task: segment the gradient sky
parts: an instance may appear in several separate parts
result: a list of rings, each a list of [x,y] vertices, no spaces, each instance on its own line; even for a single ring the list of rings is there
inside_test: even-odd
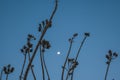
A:
[[[45,36],[45,39],[49,40],[52,46],[51,49],[46,51],[46,55],[45,56],[50,74],[51,78],[51,80],[60,80],[62,67],[69,45],[68,39],[75,33],[79,34],[77,38],[75,39],[71,57],[74,57],[81,42],[84,36],[84,32],[90,32],[91,34],[89,38],[88,37],[82,49],[78,59],[80,65],[76,68],[75,73],[74,80],[104,80],[105,71],[107,66],[105,62],[106,62],[106,60],[105,56],[110,48],[113,52],[117,52],[120,53],[120,0],[59,0],[59,4],[57,12],[54,17],[53,20],[53,24],[52,28],[50,28]],[[31,33],[38,37],[39,37],[40,33],[37,32],[38,25],[40,22],[49,18],[53,9],[55,1],[53,0],[0,0],[0,68],[1,70],[4,65],[10,64],[15,67],[15,71],[12,75],[11,73],[9,80],[18,80],[20,71],[22,67],[23,60],[23,56],[20,51],[22,47],[26,42],[27,34]],[[110,70],[108,76],[108,80],[113,80],[111,79],[115,78],[115,80],[120,80],[120,57],[119,57],[113,61],[110,67]],[[39,52],[34,61],[37,78],[42,79],[41,75],[38,73],[41,73],[40,67],[39,56]],[[59,51],[62,53],[60,55],[56,55],[57,51]],[[33,80],[31,76],[29,80]],[[36,42],[34,42],[34,47],[36,44]]]

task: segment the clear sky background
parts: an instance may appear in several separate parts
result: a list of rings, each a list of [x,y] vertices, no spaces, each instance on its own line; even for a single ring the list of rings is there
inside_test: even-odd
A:
[[[105,56],[110,48],[113,52],[117,52],[120,53],[120,0],[59,0],[59,4],[57,12],[54,17],[53,20],[53,24],[52,28],[50,28],[45,36],[45,39],[49,40],[52,46],[50,49],[46,51],[45,59],[46,59],[51,78],[51,80],[60,80],[62,68],[61,67],[63,64],[69,45],[68,39],[75,33],[79,34],[77,38],[75,39],[71,57],[74,57],[81,42],[84,36],[84,32],[90,32],[91,34],[89,38],[88,37],[82,49],[78,59],[79,63],[79,65],[76,69],[75,71],[74,80],[104,80],[105,71],[107,66],[105,62],[107,61],[105,57]],[[28,33],[34,34],[39,40],[39,35],[41,34],[37,32],[38,24],[42,21],[50,17],[52,10],[53,10],[55,1],[53,0],[0,0],[0,68],[1,70],[4,65],[10,64],[15,67],[15,71],[12,75],[11,73],[9,80],[18,80],[20,71],[22,67],[23,60],[23,56],[20,51],[20,50],[25,43],[26,45],[26,41],[27,35]],[[108,76],[108,80],[113,80],[111,79],[115,78],[115,80],[120,80],[120,57],[119,57],[113,61],[110,67],[110,70]],[[40,80],[42,80],[41,73],[39,58],[39,52],[37,56],[36,55],[36,60],[34,60],[36,75]],[[56,55],[59,50],[61,53],[60,55]],[[31,76],[29,80],[33,80]],[[35,47],[36,43],[35,41],[34,45]]]

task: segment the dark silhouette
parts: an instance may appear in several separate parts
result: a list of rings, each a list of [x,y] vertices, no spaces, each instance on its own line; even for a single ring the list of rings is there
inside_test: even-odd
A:
[[[3,71],[6,76],[6,80],[8,80],[8,78],[9,74],[13,73],[14,69],[15,68],[10,66],[12,65],[8,64],[8,65],[3,67],[2,72],[1,70],[0,80],[2,80],[2,77]]]
[[[20,74],[19,79],[22,80],[23,76],[24,68],[26,63],[26,59],[28,58],[28,61],[30,61],[30,57],[31,59],[30,55],[33,50],[33,43],[32,45],[31,40],[36,40],[36,39],[33,35],[29,34],[28,35],[26,46],[25,44],[22,49],[21,50],[21,51],[24,56],[24,61],[22,67],[21,73]],[[36,80],[35,74],[33,69],[34,65],[31,65],[31,70],[34,80]],[[27,57],[27,56],[28,56],[29,57]]]
[[[62,65],[62,69],[61,80],[64,80],[64,74],[66,68],[68,72],[68,69],[66,67],[67,61],[69,57],[71,51],[73,40],[76,36],[71,36],[73,37],[69,39],[70,44],[66,58],[63,66]],[[74,35],[75,35],[75,34],[74,33]]]
[[[45,59],[45,57],[46,53],[45,55],[46,50],[50,49],[51,47],[51,45],[49,41],[44,38],[45,35],[48,29],[51,28],[52,24],[52,20],[55,15],[56,11],[58,7],[58,0],[55,0],[55,6],[52,13],[51,14],[49,19],[44,20],[39,24],[38,28],[38,32],[40,32],[40,36],[38,41],[37,44],[37,46],[36,44],[34,49],[33,47],[33,43],[31,42],[36,40],[36,37],[31,34],[28,34],[27,39],[27,41],[25,45],[20,50],[24,57],[23,60],[23,62],[20,74],[19,75],[19,80],[27,80],[28,76],[29,78],[28,74],[31,73],[34,80],[37,80],[36,75],[34,70],[35,68],[33,63],[33,59],[34,60],[38,50],[39,50],[39,60],[41,65],[40,69],[42,74],[42,80],[49,80],[51,79],[47,66]],[[73,34],[73,36],[72,37],[68,39],[69,43],[69,46],[66,57],[65,56],[65,60],[62,66],[62,69],[60,77],[61,77],[61,80],[74,80],[74,76],[75,70],[79,64],[78,58],[80,54],[82,48],[88,36],[89,38],[90,34],[91,33],[86,32],[85,34],[84,32],[84,36],[82,41],[79,45],[78,49],[75,55],[75,57],[70,57],[71,53],[71,52],[75,38],[78,36],[78,33]],[[107,63],[106,61],[107,67],[104,80],[107,80],[107,77],[111,62],[118,57],[118,55],[115,51],[114,53],[110,50],[109,49],[107,56],[106,54]],[[0,76],[0,80],[2,80],[2,77],[5,73],[6,79],[7,80],[8,80],[8,78],[9,74],[13,73],[15,68],[13,66],[12,68],[10,64],[9,63],[6,67],[5,65],[1,71]],[[115,80],[114,77],[113,80]],[[28,66],[25,66],[26,65]]]
[[[79,63],[78,63],[77,59],[80,53],[82,47],[87,37],[91,36],[90,35],[89,33],[84,33],[84,38],[82,42],[83,43],[81,43],[75,58],[70,59],[68,60],[69,55],[68,54],[66,58],[68,61],[68,63],[69,65],[69,61],[71,63],[69,67],[68,65],[68,69],[66,76],[66,80],[68,80],[69,76],[70,78],[70,80],[73,80],[73,76],[75,68],[77,67]],[[73,39],[79,34],[74,34],[72,38],[70,39],[68,40],[72,42],[73,42]],[[64,77],[64,72],[62,72],[62,80],[64,80],[63,77],[64,79],[63,75]],[[64,64],[67,63],[67,62],[66,60]],[[70,55],[70,52],[69,53]],[[63,68],[64,68],[64,67],[63,66]],[[64,70],[63,69],[63,71],[64,71]]]
[[[106,61],[107,67],[104,80],[107,80],[107,77],[110,66],[112,60],[117,58],[118,56],[118,55],[115,51],[114,53],[110,50],[109,49],[107,56],[106,54],[107,63]]]
[[[34,51],[29,63],[25,72],[24,79],[25,80],[27,79],[28,73],[34,58],[38,49],[41,44],[41,42],[47,30],[51,27],[52,23],[53,16],[54,16],[57,9],[58,3],[58,1],[56,0],[55,7],[50,17],[49,22],[47,19],[46,21],[46,25],[43,30],[42,32],[39,40]],[[48,22],[47,23],[47,21],[48,21]]]
[[[48,40],[47,42],[45,39],[43,40],[42,40],[40,48],[40,57],[42,70],[43,78],[43,80],[45,80],[45,76],[44,69],[45,69],[48,79],[49,80],[50,80],[49,72],[48,71],[45,61],[44,57],[45,51],[45,50],[50,48],[51,46]]]

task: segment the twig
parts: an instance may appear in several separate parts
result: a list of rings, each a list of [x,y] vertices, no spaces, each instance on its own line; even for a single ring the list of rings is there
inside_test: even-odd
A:
[[[66,59],[63,66],[62,71],[62,73],[61,80],[64,80],[64,74],[67,61],[70,54],[70,53],[72,46],[73,41],[71,40],[69,48]]]
[[[48,80],[50,80],[50,78],[47,67],[45,61],[44,56],[44,52],[43,55],[43,63],[48,77]]]
[[[34,80],[36,80],[36,78],[33,68],[32,64],[31,66],[31,70]],[[28,56],[30,62],[30,53],[28,53]]]
[[[2,68],[0,76],[0,80],[2,80],[3,69]]]
[[[76,56],[75,58],[75,62],[76,62],[81,50],[84,43],[86,39],[89,35],[89,33],[85,33],[84,35],[86,36],[84,37],[82,42],[81,43]],[[73,74],[71,76],[71,80],[73,80],[73,76],[75,68],[74,69],[73,67],[72,72],[71,71],[71,69],[69,69],[69,72],[68,70],[66,80],[68,80],[68,77],[70,72]]]
[[[41,45],[40,47],[40,58],[42,70],[42,74],[43,80],[45,80],[45,76],[43,63],[42,50]]]
[[[107,77],[110,66],[111,60],[110,61],[110,62],[107,67],[105,75],[105,79],[103,80],[107,80]]]
[[[55,7],[53,11],[49,20],[50,21],[52,21],[54,15],[55,15],[58,5],[58,0],[56,0],[55,5]]]
[[[19,77],[20,80],[22,80],[23,71],[25,66],[26,60],[26,54],[24,54],[24,61],[22,67],[21,73]]]
[[[118,55],[115,51],[114,53],[110,50],[109,50],[107,55],[106,56],[107,60],[106,65],[107,63],[107,67],[104,80],[107,80],[108,73],[110,66],[110,65],[112,61],[113,60],[117,58],[118,56]]]
[[[8,80],[8,75],[10,74],[6,74],[6,80]]]

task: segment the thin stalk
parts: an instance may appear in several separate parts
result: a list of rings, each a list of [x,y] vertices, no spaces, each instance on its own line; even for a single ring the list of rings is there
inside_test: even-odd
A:
[[[76,62],[79,55],[83,45],[87,37],[86,35],[81,43],[80,47],[79,47],[75,60]]]
[[[33,68],[33,66],[31,66],[31,70],[34,78],[34,80],[36,80],[36,78]]]
[[[70,77],[71,75],[71,80],[73,80],[73,72],[71,72],[71,74]],[[72,64],[71,64],[68,69],[68,70],[70,74],[70,71],[69,71],[72,66]],[[68,74],[66,79],[68,79],[69,75],[68,77]]]
[[[35,56],[38,49],[41,44],[41,41],[43,38],[50,25],[48,25],[50,24],[46,25],[39,40],[34,51],[30,61],[25,72],[24,79],[25,80],[27,79],[28,73],[30,68]],[[57,9],[58,3],[57,5],[58,1],[56,0],[56,4],[52,14],[51,15],[50,20],[49,18],[49,22],[51,22],[54,15]]]
[[[61,80],[64,80],[64,74],[67,61],[70,54],[70,53],[72,46],[73,41],[71,41],[70,44],[69,48],[65,61],[62,69],[62,73]]]
[[[71,80],[73,80],[73,73],[72,71]]]
[[[6,80],[8,80],[8,74],[6,74]]]
[[[44,56],[44,52],[43,55],[43,63],[48,77],[48,80],[50,80],[49,72],[48,71],[45,61]]]
[[[76,62],[79,55],[83,45],[87,37],[88,36],[85,36],[82,42],[81,43],[81,44],[78,50],[77,54],[75,58],[75,60]],[[69,70],[67,74],[66,80],[68,80],[68,77],[71,70],[69,68]],[[71,80],[73,80],[74,68],[72,71]]]
[[[107,77],[110,66],[111,60],[110,61],[110,62],[107,67],[104,80],[107,80]]]
[[[32,64],[31,66],[31,70],[34,80],[36,80],[36,78],[33,68]],[[28,53],[28,56],[30,62],[30,53]]]
[[[20,80],[22,80],[22,77],[25,65],[26,61],[26,54],[24,54],[24,61],[22,67],[21,73],[19,77]]]
[[[42,53],[42,49],[40,45],[40,58],[42,70],[42,76],[43,80],[45,80],[45,76],[44,69],[43,60]]]
[[[50,17],[49,21],[53,21],[52,20],[56,12],[58,5],[58,0],[56,0],[54,9]]]
[[[70,69],[67,73],[66,80],[68,80],[70,71]]]
[[[2,80],[3,69],[2,68],[0,76],[0,80]]]

